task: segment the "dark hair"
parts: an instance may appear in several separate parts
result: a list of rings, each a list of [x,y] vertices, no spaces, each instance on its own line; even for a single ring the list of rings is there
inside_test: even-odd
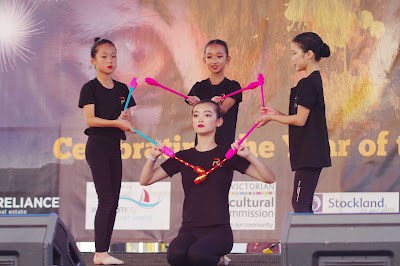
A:
[[[218,104],[215,102],[211,100],[200,100],[200,101],[196,103],[193,107],[193,108],[198,105],[208,103],[212,105],[213,105],[215,113],[217,114],[217,119],[222,118],[222,114],[219,104]],[[193,114],[193,110],[192,108],[192,112]]]
[[[315,59],[317,62],[320,61],[321,57],[329,57],[330,55],[330,50],[328,45],[323,42],[319,35],[313,32],[307,32],[299,34],[291,41],[297,43],[304,53],[305,53],[309,50],[313,51],[315,55]]]
[[[97,53],[97,48],[99,45],[107,43],[110,44],[116,49],[115,45],[109,40],[105,39],[102,39],[98,37],[97,37],[94,39],[94,43],[91,48],[91,57],[94,58]]]
[[[213,44],[217,44],[222,45],[225,49],[227,57],[229,56],[228,47],[225,41],[223,41],[219,39],[213,39],[215,40],[210,40],[205,47],[204,52],[205,54],[206,52],[207,47]]]

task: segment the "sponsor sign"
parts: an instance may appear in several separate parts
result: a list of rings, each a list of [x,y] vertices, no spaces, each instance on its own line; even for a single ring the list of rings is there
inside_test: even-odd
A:
[[[233,182],[229,193],[230,223],[233,230],[275,230],[275,220],[276,212],[275,214],[276,196],[276,183],[271,184],[267,184],[260,182],[243,182],[238,181]]]
[[[122,182],[119,200],[119,205],[115,222],[114,230],[170,230],[170,204],[171,182],[160,182],[153,184],[150,186],[141,186],[139,182]],[[85,229],[89,230],[94,228],[94,219],[98,203],[97,196],[93,182],[87,182],[86,209],[86,214]]]
[[[343,192],[341,193],[314,193],[313,210],[315,214],[322,213],[399,213],[399,192]]]
[[[0,197],[0,215],[30,214],[39,212],[42,213],[54,212],[55,210],[59,208],[59,197],[44,197],[34,196],[30,197],[8,196]]]

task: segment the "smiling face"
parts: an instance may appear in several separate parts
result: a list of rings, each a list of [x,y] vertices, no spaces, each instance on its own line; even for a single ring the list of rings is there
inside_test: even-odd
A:
[[[214,105],[210,103],[200,103],[193,106],[192,117],[192,125],[195,132],[200,135],[215,134],[217,127],[219,127],[223,124],[223,119],[218,117],[216,110]]]
[[[102,73],[109,74],[113,73],[115,69],[117,66],[117,54],[116,50],[114,46],[108,43],[103,43],[105,44],[98,45],[96,49],[97,51],[95,58],[91,58],[91,63],[95,66],[97,71]]]
[[[230,61],[230,57],[229,55],[228,57],[226,52],[225,47],[219,44],[212,44],[208,45],[205,52],[205,56],[203,60],[207,67],[209,71],[215,74],[216,74],[220,73],[224,71],[225,67]]]

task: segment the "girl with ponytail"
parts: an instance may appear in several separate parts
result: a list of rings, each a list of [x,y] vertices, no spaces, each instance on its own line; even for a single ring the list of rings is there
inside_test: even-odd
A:
[[[296,36],[291,42],[292,60],[293,64],[297,71],[305,71],[306,77],[299,81],[297,85],[291,89],[289,108],[289,114],[286,115],[271,107],[263,107],[261,111],[262,116],[257,119],[258,127],[263,126],[270,121],[275,121],[280,123],[289,125],[289,144],[291,168],[295,171],[294,186],[292,197],[292,205],[295,213],[312,213],[312,205],[314,192],[317,185],[322,168],[331,166],[330,149],[326,122],[324,98],[322,81],[319,69],[319,65],[321,57],[330,57],[330,51],[329,46],[323,42],[321,38],[315,33],[311,32],[306,32]]]

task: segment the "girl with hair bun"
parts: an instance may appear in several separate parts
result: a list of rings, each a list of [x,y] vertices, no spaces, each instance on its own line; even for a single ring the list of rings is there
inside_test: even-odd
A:
[[[289,145],[291,168],[295,172],[294,185],[292,197],[292,205],[295,213],[313,213],[312,208],[313,197],[322,168],[331,166],[330,149],[326,122],[324,98],[322,81],[319,69],[319,64],[321,57],[329,57],[330,53],[329,46],[323,42],[321,38],[315,33],[311,32],[306,32],[296,36],[291,42],[292,60],[293,64],[297,71],[305,71],[306,77],[300,80],[297,85],[291,89],[289,108],[289,115],[284,114],[271,107],[263,107],[261,111],[262,116],[257,119],[258,127],[263,126],[270,121],[275,121],[280,123],[289,125]]]
[[[122,165],[120,145],[121,141],[126,139],[125,131],[132,131],[131,115],[129,109],[123,112],[129,92],[127,85],[112,79],[112,75],[117,66],[117,52],[115,46],[111,41],[104,39],[96,38],[91,49],[91,64],[95,66],[97,73],[97,77],[84,84],[81,90],[78,107],[83,108],[86,123],[88,127],[85,132],[88,137],[85,153],[86,159],[90,167],[92,174],[98,199],[98,207],[96,212],[94,224],[96,252],[94,258],[94,264],[108,265],[113,264],[122,264],[124,262],[109,255],[108,251],[113,230],[119,198],[122,176]],[[131,97],[128,107],[136,105],[135,101]]]

